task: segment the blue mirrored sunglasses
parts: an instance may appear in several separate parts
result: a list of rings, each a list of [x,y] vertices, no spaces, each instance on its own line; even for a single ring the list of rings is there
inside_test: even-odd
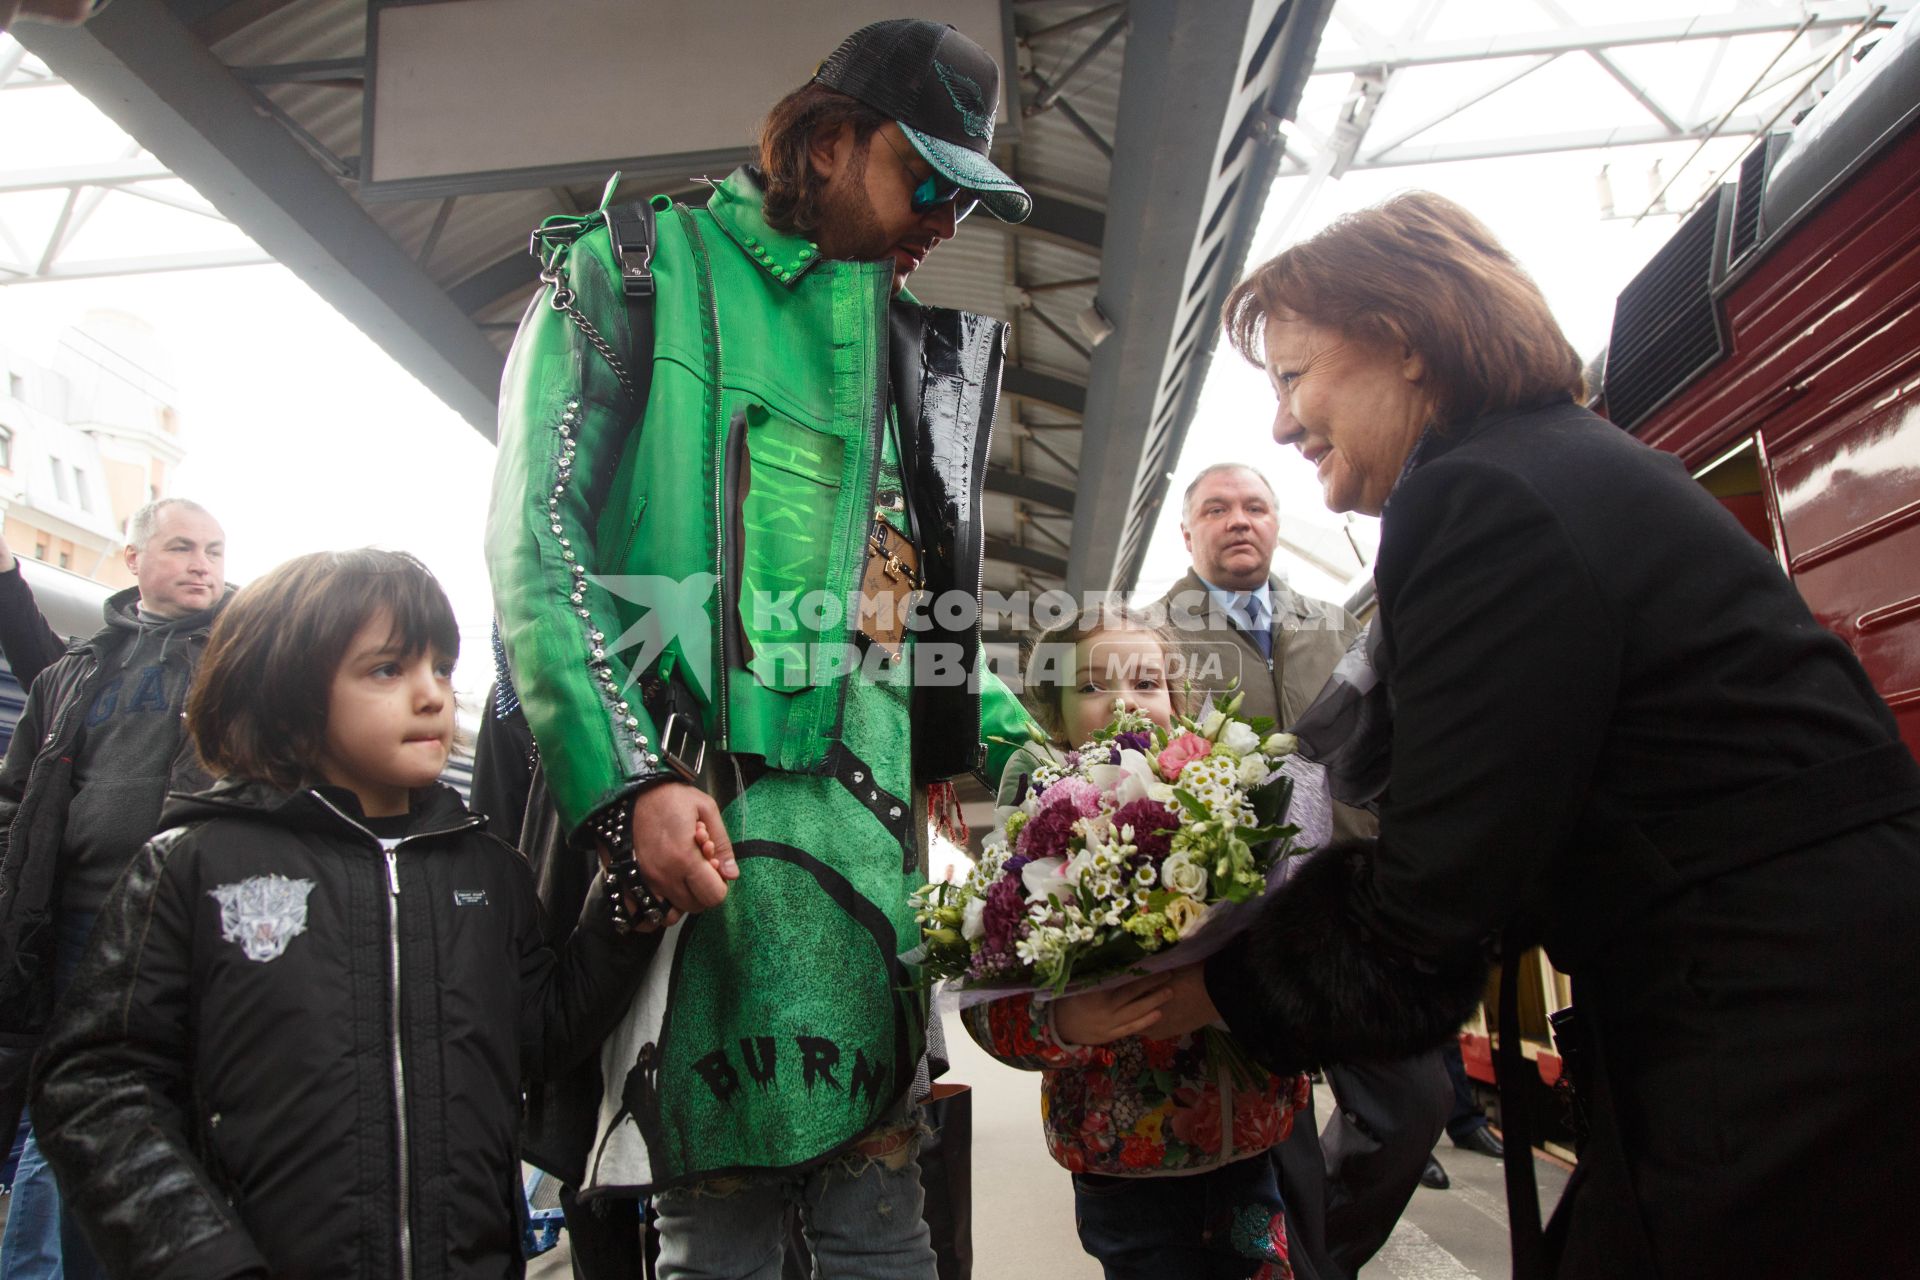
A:
[[[954,204],[954,220],[956,224],[968,216],[978,204],[978,198],[936,170],[916,185],[910,196],[910,209],[916,213],[924,213],[950,203]],[[912,166],[908,156],[884,131],[881,135],[911,178]]]
[[[936,172],[920,182],[911,194],[910,207],[916,213],[923,213],[952,202],[954,206],[954,216],[956,223],[969,215],[978,203],[978,199],[940,173]]]

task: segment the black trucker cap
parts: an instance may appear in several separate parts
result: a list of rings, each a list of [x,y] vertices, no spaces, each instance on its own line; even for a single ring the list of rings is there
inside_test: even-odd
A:
[[[998,66],[984,49],[950,25],[915,19],[892,19],[871,24],[850,35],[821,65],[813,80],[890,116],[934,170],[978,197],[993,216],[1010,223],[1022,222],[1032,210],[1030,194],[988,159],[1000,93]]]

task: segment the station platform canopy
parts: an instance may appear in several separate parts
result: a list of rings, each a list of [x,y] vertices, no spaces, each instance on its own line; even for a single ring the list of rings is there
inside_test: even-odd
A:
[[[76,87],[150,154],[90,178],[109,185],[174,175],[356,324],[483,434],[491,436],[504,351],[537,283],[527,235],[545,217],[594,207],[611,172],[623,171],[622,194],[704,199],[701,183],[744,162],[757,117],[857,25],[904,12],[895,0],[752,0],[697,6],[654,0],[118,0],[83,28],[21,27],[13,33],[48,73]],[[1035,195],[1032,219],[1013,228],[978,214],[912,277],[917,297],[1011,321],[1009,356],[988,476],[986,586],[995,590],[1120,588],[1132,584],[1206,376],[1221,302],[1243,263],[1285,152],[1280,126],[1301,96],[1334,0],[927,0],[912,15],[954,22],[999,57],[1007,74],[994,158]]]
[[[1757,137],[1788,126],[1913,6],[1905,0],[1227,0],[736,0],[697,7],[660,0],[117,0],[82,29],[23,26],[0,44],[0,90],[70,83],[131,137],[125,156],[0,175],[0,193],[65,191],[47,246],[0,261],[0,284],[279,259],[485,435],[491,436],[503,354],[536,283],[526,237],[543,218],[594,207],[611,172],[623,172],[622,195],[693,199],[745,158],[758,115],[858,24],[904,13],[954,22],[997,55],[1006,73],[994,158],[1035,194],[1034,216],[1016,228],[976,215],[913,276],[917,296],[1011,321],[1010,350],[987,482],[987,587],[995,591],[1131,589],[1141,577],[1216,349],[1218,306],[1240,270],[1313,229],[1315,213],[1378,180],[1433,184],[1440,169],[1593,152],[1600,218],[1633,223],[1683,215]],[[236,226],[248,244],[78,265],[60,256],[98,201],[135,197]],[[1371,556],[1353,527],[1288,513],[1281,551],[1338,582],[1364,579]]]

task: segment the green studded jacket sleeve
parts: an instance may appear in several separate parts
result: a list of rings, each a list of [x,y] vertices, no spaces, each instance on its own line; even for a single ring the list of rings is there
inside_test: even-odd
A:
[[[573,318],[551,305],[556,289],[549,284],[534,298],[518,332],[503,375],[498,426],[498,453],[487,530],[487,555],[496,611],[522,701],[541,748],[550,790],[568,830],[644,782],[665,776],[652,747],[658,737],[614,642],[621,631],[612,597],[596,580],[597,502],[619,463],[639,416],[611,365]],[[604,226],[575,241],[564,262],[574,305],[616,353],[630,350],[629,324]]]

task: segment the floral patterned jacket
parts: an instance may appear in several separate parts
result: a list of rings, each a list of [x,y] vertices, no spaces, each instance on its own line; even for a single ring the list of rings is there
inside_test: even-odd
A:
[[[1305,1107],[1310,1086],[1306,1075],[1275,1076],[1233,1051],[1225,1034],[1212,1030],[1172,1039],[1128,1037],[1100,1047],[1071,1045],[1054,1034],[1049,1004],[1024,994],[972,1006],[961,1014],[971,1035],[990,1055],[1016,1068],[1042,1071],[1041,1107],[1044,1135],[1053,1158],[1067,1170],[1119,1176],[1146,1176],[1201,1172],[1273,1147],[1289,1136],[1295,1112]]]

